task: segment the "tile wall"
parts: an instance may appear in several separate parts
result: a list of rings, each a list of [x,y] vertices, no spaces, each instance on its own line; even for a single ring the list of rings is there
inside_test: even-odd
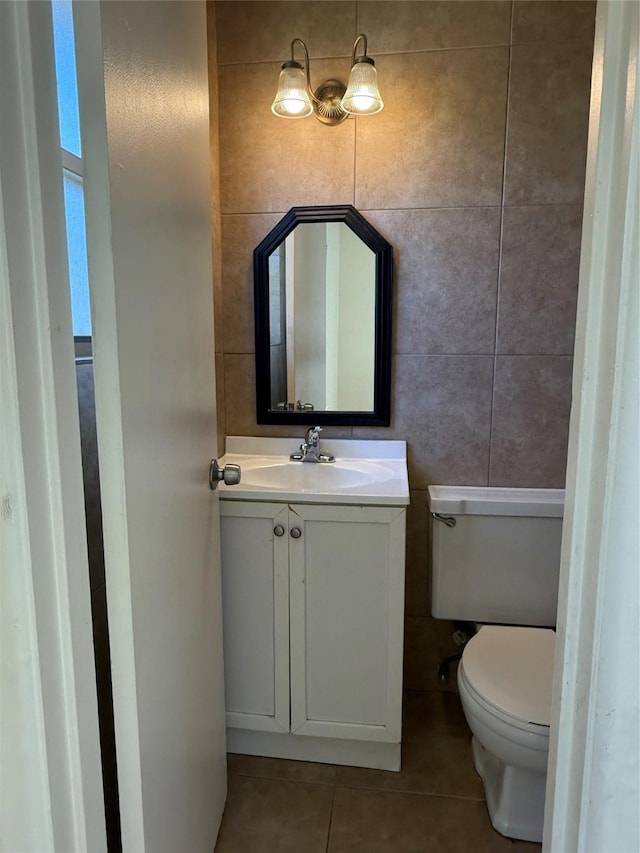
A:
[[[395,247],[392,423],[390,428],[334,430],[334,434],[407,440],[412,504],[409,513],[407,569],[405,685],[413,688],[434,687],[436,659],[451,651],[450,627],[429,617],[426,489],[429,483],[510,486],[561,487],[564,482],[587,133],[595,3],[570,0],[559,2],[459,2],[362,0],[338,2],[251,2],[220,0],[209,5],[212,90],[213,215],[219,417],[221,434],[301,435],[301,429],[258,426],[255,420],[252,249],[292,205],[347,203],[356,206]],[[378,116],[351,119],[332,129],[314,120],[282,121],[269,112],[281,66],[294,36],[306,40],[312,57],[312,84],[330,77],[348,78],[352,42],[359,32],[367,33],[386,108]]]

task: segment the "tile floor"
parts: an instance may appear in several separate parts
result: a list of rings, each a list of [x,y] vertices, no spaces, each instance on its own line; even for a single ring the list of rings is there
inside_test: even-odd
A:
[[[483,787],[472,766],[470,734],[456,693],[433,691],[405,693],[402,769],[400,773],[236,755],[228,755],[229,789],[227,803],[215,853],[503,853],[538,853],[540,845],[508,840],[492,829],[483,799]]]

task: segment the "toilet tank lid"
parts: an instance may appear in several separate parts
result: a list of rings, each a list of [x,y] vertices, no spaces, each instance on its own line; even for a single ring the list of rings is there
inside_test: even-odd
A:
[[[563,517],[564,499],[565,493],[563,489],[538,489],[477,487],[432,485],[427,488],[430,510],[439,514],[460,515],[489,515],[512,516]]]
[[[465,677],[469,683],[488,703],[504,713],[526,723],[549,726],[551,719],[551,700],[555,646],[555,632],[550,629],[502,626],[483,626],[465,647],[462,660]]]

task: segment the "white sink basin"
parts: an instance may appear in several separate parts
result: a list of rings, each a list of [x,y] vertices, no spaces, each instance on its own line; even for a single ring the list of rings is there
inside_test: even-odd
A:
[[[260,488],[291,491],[298,490],[305,492],[324,492],[355,488],[377,482],[381,483],[392,478],[393,472],[386,466],[363,460],[349,460],[348,462],[322,463],[314,463],[290,462],[262,465],[258,467],[249,467],[245,464],[242,470],[242,480],[244,484]]]
[[[219,485],[220,499],[228,500],[286,501],[308,503],[333,503],[363,505],[408,505],[409,497],[406,458],[406,443],[401,441],[354,440],[329,439],[322,441],[322,450],[337,457],[335,463],[307,463],[289,461],[289,454],[299,448],[299,439],[266,438],[229,436],[226,440],[227,454],[218,462],[239,464],[242,472],[240,484],[233,486]]]

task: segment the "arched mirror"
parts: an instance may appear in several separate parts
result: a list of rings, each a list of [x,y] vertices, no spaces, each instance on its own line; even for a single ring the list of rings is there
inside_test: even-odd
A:
[[[279,424],[390,425],[391,312],[393,267],[393,247],[352,206],[293,207],[254,250],[257,422]]]

